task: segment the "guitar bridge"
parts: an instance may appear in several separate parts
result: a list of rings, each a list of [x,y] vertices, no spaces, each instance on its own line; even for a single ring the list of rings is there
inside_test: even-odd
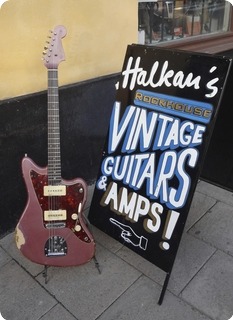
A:
[[[57,236],[52,236],[54,237],[50,237],[46,242],[44,250],[45,254],[47,257],[54,256],[65,256],[67,253],[67,244],[63,237]]]

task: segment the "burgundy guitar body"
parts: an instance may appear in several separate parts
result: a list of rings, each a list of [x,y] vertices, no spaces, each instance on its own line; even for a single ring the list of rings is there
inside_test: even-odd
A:
[[[84,206],[86,199],[86,185],[84,181],[79,178],[71,180],[62,180],[62,185],[66,186],[67,193],[66,196],[60,196],[53,200],[43,196],[43,189],[47,184],[48,179],[47,172],[47,168],[40,168],[29,158],[25,157],[22,162],[22,170],[28,193],[28,202],[19,222],[16,229],[16,238],[17,246],[25,256],[33,262],[45,265],[60,266],[73,266],[82,264],[87,262],[94,256],[94,241],[91,234],[88,229],[82,215],[78,210],[79,206]],[[65,208],[67,215],[66,220],[55,220],[54,216],[52,221],[44,221],[44,211],[48,209],[49,201],[56,202],[56,206],[61,210]]]
[[[45,60],[45,64],[48,69],[48,167],[42,168],[38,166],[28,157],[24,157],[22,161],[22,170],[28,194],[28,200],[24,211],[16,227],[16,243],[18,248],[27,258],[36,263],[48,266],[75,266],[83,264],[87,262],[94,256],[95,250],[95,243],[93,237],[88,228],[87,220],[83,214],[83,209],[86,201],[87,191],[86,183],[80,178],[69,180],[62,179],[61,171],[59,113],[58,92],[57,69],[58,63],[65,58],[60,41],[66,34],[66,29],[62,26],[57,26],[54,31],[49,50]]]

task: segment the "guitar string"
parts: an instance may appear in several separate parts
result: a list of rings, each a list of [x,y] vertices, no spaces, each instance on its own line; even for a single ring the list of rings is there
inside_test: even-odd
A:
[[[54,164],[55,166],[54,156],[56,151],[55,148],[55,136],[54,138],[55,130],[55,122],[54,124],[55,116],[55,110],[56,106],[55,104],[56,100],[55,96],[56,92],[54,92],[54,73],[52,69],[48,69],[48,107],[49,105],[48,112],[48,142],[49,146],[48,147],[49,151],[48,156],[48,184],[49,188],[54,185],[54,177],[55,177],[54,173],[55,169]],[[55,232],[53,226],[54,226],[53,215],[53,211],[56,207],[54,196],[48,194],[48,201],[49,223],[48,221],[49,227],[49,248],[50,252],[54,250],[54,240]],[[48,188],[48,192],[50,192],[49,190]]]
[[[50,115],[50,128],[52,128],[50,134],[52,150],[50,154],[50,159],[51,181],[52,185],[56,186],[61,184],[61,165],[60,142],[60,127],[59,114],[58,77],[58,69],[50,70],[50,98],[51,102]],[[59,213],[61,203],[61,196],[57,195],[58,196],[50,196],[50,206],[51,210],[57,210],[57,213]],[[54,220],[50,223],[52,224],[50,229],[53,231],[51,234],[52,250],[54,247],[54,239],[56,226],[55,225],[56,220],[55,215],[51,212],[52,217],[54,216]],[[62,244],[66,241],[71,234],[70,232],[67,232],[67,236],[63,238]]]
[[[50,71],[48,68],[48,117],[47,115],[48,119],[48,192],[49,192],[50,180],[50,149],[51,145],[50,138],[50,130],[51,130],[49,121],[50,117],[51,102],[50,91]],[[50,231],[51,224],[49,219],[48,218],[50,215],[51,206],[50,201],[51,201],[49,193],[48,193],[48,215],[47,220],[49,220],[48,223],[49,231],[48,229],[49,237],[49,246],[48,244],[49,249],[47,250],[50,250],[51,246],[51,229]]]
[[[54,169],[55,171],[54,164],[55,164],[54,159],[53,160],[55,150],[54,135],[55,132],[53,131],[55,130],[54,125],[54,121],[55,103],[55,99],[53,91],[54,83],[54,74],[53,70],[51,70],[50,75],[50,93],[52,102],[51,107],[51,111],[50,124],[52,129],[51,132],[51,145],[52,147],[50,155],[51,173],[52,174],[51,178],[52,178],[51,182],[52,186],[56,185],[54,183],[55,176],[53,175],[55,174]],[[55,196],[51,195],[52,206],[51,208],[52,212],[51,213],[51,217],[53,217],[53,210],[55,209],[54,204],[54,197]],[[53,218],[52,221],[52,227],[53,225]],[[53,228],[52,229],[54,232]]]
[[[52,159],[53,159],[54,177],[54,185],[61,185],[61,163],[60,142],[60,122],[59,117],[60,119],[59,112],[59,98],[58,77],[58,69],[54,69],[52,72],[52,89],[53,93],[52,97],[54,104],[54,106],[52,110],[53,114],[52,125],[53,123],[53,140],[54,144],[53,147],[54,147],[53,151],[54,151]],[[53,197],[53,210],[57,210],[63,209],[59,207],[62,205],[61,196],[58,195]],[[65,243],[69,236],[71,236],[71,231],[70,233],[67,229],[67,235],[63,237],[62,242],[61,244]],[[66,220],[68,219],[67,214],[66,212]]]
[[[58,111],[59,113],[58,106],[58,84],[57,69],[53,70],[52,69],[51,89],[52,99],[53,103],[52,104],[52,117],[50,120],[52,123],[52,156],[50,160],[52,159],[52,185],[55,186],[57,185],[58,173],[58,168],[57,164],[59,155],[58,152],[58,122],[57,124],[58,118]],[[58,210],[58,196],[52,196],[52,210]],[[54,239],[55,233],[55,216],[52,211],[52,216],[53,218],[54,216],[54,221],[52,218],[52,221],[54,228],[52,226],[53,234],[53,243],[54,245],[55,237]]]
[[[52,126],[51,119],[52,105],[51,86],[51,70],[48,70],[48,97],[49,101],[48,120],[48,141],[49,145],[48,164],[48,186],[50,187],[52,184],[51,177],[52,165],[51,161],[52,143],[52,130],[53,130],[51,126]],[[52,223],[50,219],[49,220],[49,248],[50,252],[52,248],[52,235]],[[49,209],[49,216],[51,216],[52,212],[52,196],[49,195],[51,194],[48,194],[48,198],[49,206],[48,211]],[[49,188],[48,191],[49,192]]]
[[[59,98],[58,77],[58,71],[59,70],[55,69],[52,76],[53,90],[55,90],[54,94],[52,97],[54,100],[54,121],[51,122],[54,124],[54,132],[55,138],[54,136],[55,148],[54,146],[55,152],[55,157],[54,155],[55,160],[54,167],[55,165],[55,170],[54,170],[57,175],[56,178],[58,178],[58,184],[60,183],[61,185],[61,163],[60,142],[60,131],[59,124],[60,124],[59,117]],[[77,225],[79,220],[80,220],[80,216],[82,208],[82,201],[78,206],[78,214],[77,212],[78,217],[74,225],[74,229]],[[55,206],[54,206],[56,210],[60,209],[59,204],[60,206],[59,200],[62,199],[58,196],[55,196]],[[67,242],[66,241],[72,234],[72,232],[67,232],[66,236],[63,237],[63,242]],[[66,221],[68,219],[67,215],[66,217]]]
[[[48,116],[49,124],[48,128],[50,128],[48,134],[49,149],[50,149],[48,160],[48,185],[54,185],[61,184],[61,171],[60,138],[59,104],[58,87],[58,69],[48,69],[48,100],[49,105]],[[49,212],[55,210],[60,210],[59,196],[53,196],[48,195],[48,207]],[[49,251],[54,250],[55,223],[56,219],[49,222],[50,226],[49,227]],[[76,226],[80,217],[80,211],[82,211],[82,203],[83,202],[79,203],[78,216],[74,227]],[[72,232],[68,232],[66,237],[63,238],[63,243],[71,236]],[[51,212],[51,216],[53,217],[53,212]],[[52,60],[53,63],[53,57]]]
[[[61,185],[61,172],[60,143],[60,129],[59,110],[59,106],[58,85],[58,69],[53,70],[53,80],[55,83],[55,87],[53,83],[53,90],[55,91],[54,96],[54,105],[56,106],[54,109],[54,122],[53,120],[54,126],[54,134],[55,152],[54,157],[55,161],[54,166],[54,171],[56,176],[54,177],[55,185]],[[59,210],[61,205],[60,200],[61,200],[61,196],[56,196],[54,197],[55,201],[55,210]]]
[[[53,127],[52,135],[53,141],[52,159],[53,175],[53,185],[56,186],[61,184],[61,170],[60,165],[61,167],[60,160],[60,143],[59,120],[59,114],[58,81],[58,71],[59,70],[56,69],[52,70],[52,84],[51,82],[52,87],[51,92],[52,90],[52,96],[53,102],[52,107],[52,119],[51,119]],[[51,209],[58,213],[59,213],[60,205],[59,201],[60,199],[59,195],[55,196],[52,197],[53,201],[53,205]],[[55,236],[55,230],[56,226],[55,223],[56,219],[55,215],[51,214],[54,218],[53,222],[54,228],[53,227],[54,234]]]

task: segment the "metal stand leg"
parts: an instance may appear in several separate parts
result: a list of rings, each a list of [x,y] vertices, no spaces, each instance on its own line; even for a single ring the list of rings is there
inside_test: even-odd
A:
[[[93,258],[95,265],[95,266],[97,269],[100,275],[101,273],[100,266],[98,261],[95,255],[94,254]],[[85,221],[87,226],[88,226],[90,231],[92,232],[92,226],[89,221],[88,218],[89,217],[84,216]]]
[[[170,276],[170,273],[167,273],[166,276],[163,286],[160,297],[158,303],[160,305],[162,304],[164,296],[166,291]]]
[[[94,259],[95,265],[95,266],[97,269],[100,275],[101,273],[101,272],[98,260],[97,261],[95,254],[93,258]]]
[[[48,266],[46,265],[45,264],[44,269],[42,274],[45,280],[45,284],[49,283],[48,282],[47,272]]]

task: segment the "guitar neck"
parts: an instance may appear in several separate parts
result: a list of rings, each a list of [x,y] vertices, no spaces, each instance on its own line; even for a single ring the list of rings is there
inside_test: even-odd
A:
[[[60,144],[60,128],[59,109],[59,105],[58,82],[58,69],[48,69],[48,185],[55,185],[60,184],[61,180],[61,165]]]

